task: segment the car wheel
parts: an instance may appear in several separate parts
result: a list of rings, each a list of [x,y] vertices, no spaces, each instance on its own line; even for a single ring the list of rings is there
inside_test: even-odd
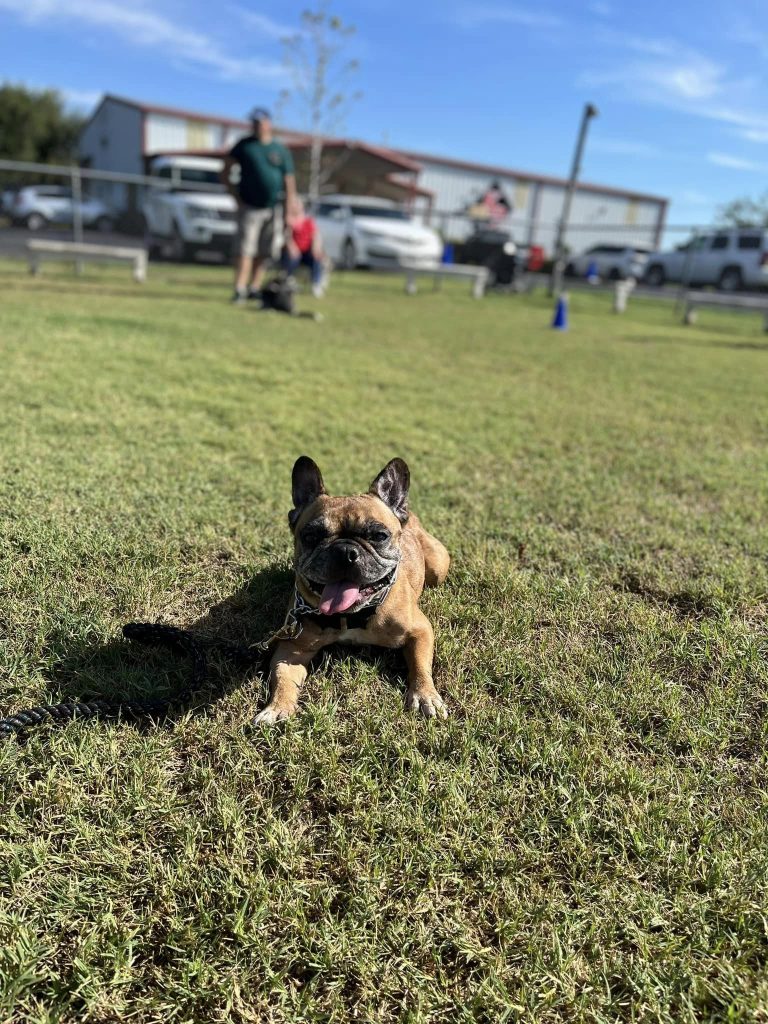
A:
[[[174,223],[174,231],[169,243],[166,247],[166,251],[170,260],[177,262],[186,262],[193,261],[196,255],[196,251],[195,247],[185,242],[177,223]]]
[[[346,270],[354,270],[357,264],[357,256],[355,244],[352,239],[347,239],[344,244],[342,251],[342,267]]]
[[[113,223],[111,218],[103,214],[102,216],[98,217],[94,225],[97,231],[103,233],[107,233],[113,229]]]
[[[655,264],[649,267],[645,275],[645,282],[652,287],[662,287],[666,281],[666,275],[663,265]]]
[[[33,212],[26,217],[25,226],[32,231],[40,231],[47,223],[47,219],[41,214],[37,212]]]
[[[149,259],[162,259],[163,255],[162,247],[152,235],[148,221],[145,215],[141,214],[141,235],[144,246],[147,251]]]
[[[608,276],[609,280],[614,282],[622,279],[622,274],[619,268],[613,267]]]
[[[719,290],[731,293],[739,291],[743,288],[743,279],[741,271],[738,267],[728,267],[723,270],[720,276],[718,283]]]

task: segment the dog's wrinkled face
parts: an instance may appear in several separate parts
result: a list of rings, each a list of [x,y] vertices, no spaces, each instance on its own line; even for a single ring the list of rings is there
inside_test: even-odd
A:
[[[293,467],[293,507],[288,520],[294,532],[296,579],[307,597],[314,597],[322,614],[351,613],[372,603],[393,581],[400,559],[400,542],[403,524],[407,521],[408,469],[403,460],[393,459],[376,478],[367,494],[343,497],[332,497],[326,493],[319,470],[311,459],[302,456]]]

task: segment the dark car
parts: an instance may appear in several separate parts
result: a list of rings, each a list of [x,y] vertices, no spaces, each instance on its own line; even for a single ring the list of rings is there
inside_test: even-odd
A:
[[[456,247],[455,255],[457,262],[487,267],[489,271],[488,286],[512,284],[519,272],[525,268],[527,250],[521,250],[514,242],[510,233],[501,229],[484,226],[479,228],[462,243]]]

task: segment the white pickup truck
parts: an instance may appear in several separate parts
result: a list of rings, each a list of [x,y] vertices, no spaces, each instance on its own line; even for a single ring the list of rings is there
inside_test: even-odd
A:
[[[151,162],[150,175],[162,180],[162,185],[149,188],[142,209],[150,253],[177,260],[194,259],[201,251],[215,251],[225,256],[231,255],[237,230],[237,213],[235,201],[220,182],[220,175],[223,165],[222,160],[211,157],[177,156],[158,156]]]

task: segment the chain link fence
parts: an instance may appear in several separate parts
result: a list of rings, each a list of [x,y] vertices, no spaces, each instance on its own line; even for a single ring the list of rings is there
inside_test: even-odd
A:
[[[55,166],[0,159],[0,258],[26,258],[28,242],[34,238],[145,247],[152,256],[177,260],[206,259],[228,262],[232,256],[237,229],[235,205],[208,162],[200,161],[200,168],[180,167],[170,159],[151,176],[95,170],[76,166]],[[657,255],[658,224],[573,223],[568,225],[566,236],[567,259],[572,276],[586,278],[591,270],[602,280],[637,275],[631,251],[637,251],[649,283],[710,284],[731,290],[763,288],[763,276],[768,270],[768,235],[759,229],[743,229],[740,233],[702,225],[674,224],[664,225],[661,254]],[[469,262],[482,262],[483,241],[502,250],[508,240],[523,248],[538,246],[546,270],[558,224],[536,221],[514,214],[502,223],[477,222],[464,211],[436,210],[416,212],[416,219],[427,223],[456,248],[459,258],[473,240],[480,246]]]

